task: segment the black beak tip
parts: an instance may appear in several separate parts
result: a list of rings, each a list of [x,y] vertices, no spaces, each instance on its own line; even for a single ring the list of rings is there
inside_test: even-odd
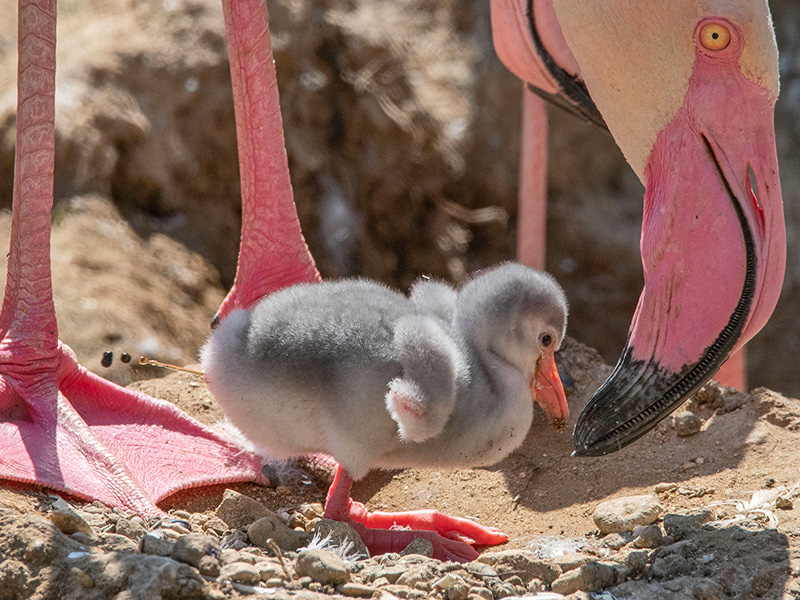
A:
[[[577,448],[577,446],[573,452],[572,452],[571,456],[576,457],[583,457],[592,456],[592,454],[590,453],[588,448],[583,447]]]
[[[698,375],[691,366],[678,373],[662,368],[652,361],[632,361],[629,349],[624,354],[613,373],[593,396],[579,416],[573,433],[574,457],[593,457],[606,455],[620,450],[637,440],[653,428],[688,398],[710,375],[707,369]]]
[[[582,428],[580,420],[575,429],[573,437],[574,450],[571,456],[578,457],[592,457],[603,456],[621,448],[625,445],[618,443],[614,437],[606,440],[598,439],[590,434],[597,432],[585,431],[586,427]]]

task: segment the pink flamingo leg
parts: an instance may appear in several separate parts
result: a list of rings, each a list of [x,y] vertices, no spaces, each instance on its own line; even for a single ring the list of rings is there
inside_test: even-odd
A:
[[[517,260],[534,268],[545,269],[548,147],[548,126],[545,100],[523,86],[522,111],[522,132],[517,229]]]
[[[293,196],[285,147],[275,69],[269,33],[267,8],[264,0],[223,0],[229,56],[235,105],[243,209],[241,243],[236,277],[232,288],[220,307],[215,320],[222,320],[233,308],[246,308],[264,296],[283,287],[302,282],[318,282],[320,278],[301,231]]]
[[[747,369],[747,349],[746,345],[741,348],[727,360],[713,378],[722,385],[735,388],[740,391],[744,392],[748,392]]]
[[[354,527],[373,554],[400,551],[416,538],[421,537],[433,542],[435,557],[441,560],[470,561],[478,556],[472,545],[493,545],[503,543],[508,540],[507,536],[495,528],[485,527],[466,519],[446,515],[434,510],[424,510],[394,513],[376,511],[369,514],[364,505],[351,499],[350,494],[353,480],[342,467],[338,466],[334,480],[328,492],[325,510],[325,518],[347,522]]]
[[[97,500],[145,515],[163,514],[155,503],[177,490],[203,485],[246,480],[264,481],[259,459],[224,441],[167,402],[121,388],[86,371],[69,348],[59,342],[52,293],[50,266],[50,214],[53,196],[56,0],[20,0],[17,138],[12,225],[7,280],[0,318],[0,479],[44,486],[88,500]]]
[[[265,296],[284,287],[300,283],[320,282],[321,278],[302,234],[292,190],[281,115],[276,73],[268,24],[269,18],[265,0],[222,0],[234,99],[242,197],[242,229],[236,276],[232,287],[214,317],[214,323],[221,322],[234,308],[246,309]],[[305,457],[307,467],[317,476],[328,480],[337,464],[332,458],[322,455]]]

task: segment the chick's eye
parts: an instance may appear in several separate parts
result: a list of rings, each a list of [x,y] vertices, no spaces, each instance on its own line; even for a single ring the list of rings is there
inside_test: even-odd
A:
[[[731,41],[731,33],[729,28],[721,22],[711,22],[702,26],[699,35],[700,42],[706,49],[714,51],[719,51],[727,48]]]
[[[553,337],[550,333],[545,333],[540,336],[540,342],[541,346],[545,348],[550,346],[551,345],[553,341]]]

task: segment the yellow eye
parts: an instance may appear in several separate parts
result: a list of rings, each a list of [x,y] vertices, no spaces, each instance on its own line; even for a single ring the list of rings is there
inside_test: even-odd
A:
[[[715,51],[719,51],[727,48],[731,40],[731,32],[726,26],[718,22],[711,22],[702,27],[699,34],[702,45],[709,50]]]

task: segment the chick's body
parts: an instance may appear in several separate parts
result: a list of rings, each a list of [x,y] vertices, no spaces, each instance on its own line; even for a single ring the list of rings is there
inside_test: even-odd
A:
[[[458,293],[442,283],[420,282],[408,297],[368,280],[350,280],[293,286],[268,296],[251,310],[234,311],[217,329],[203,351],[202,360],[210,388],[232,422],[253,442],[279,459],[319,452],[330,454],[357,480],[372,468],[470,467],[494,464],[522,443],[534,415],[523,359],[517,359],[516,340],[520,337],[518,316],[504,313],[529,310],[503,298],[514,298],[516,279],[545,278],[547,295],[561,290],[548,276],[515,264],[490,271],[490,281],[474,280]],[[557,294],[555,328],[562,337],[566,318],[564,297]],[[496,275],[500,269],[513,272],[501,278]],[[420,403],[405,402],[404,398],[416,398]],[[558,306],[565,308],[559,323]],[[510,347],[515,356],[503,356]]]

